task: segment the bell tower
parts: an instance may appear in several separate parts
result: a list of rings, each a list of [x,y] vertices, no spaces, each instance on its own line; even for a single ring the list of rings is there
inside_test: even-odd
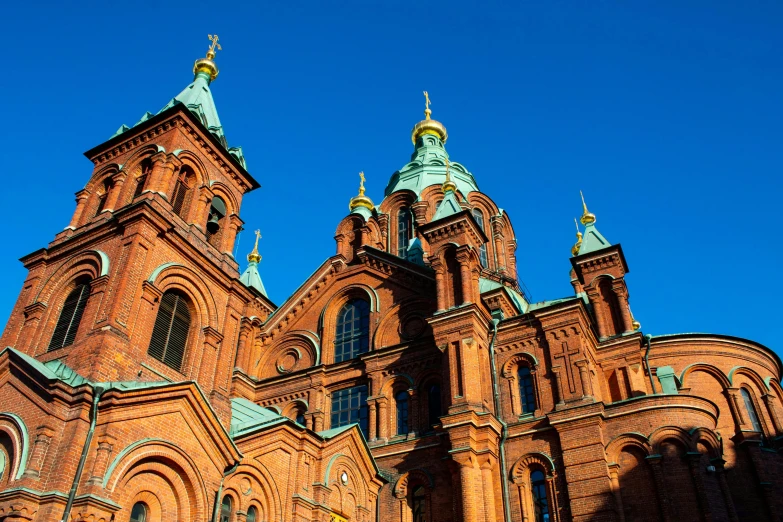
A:
[[[1,341],[42,362],[57,359],[90,381],[197,381],[220,416],[227,420],[229,384],[243,316],[265,317],[273,307],[265,295],[240,283],[237,263],[232,254],[236,237],[243,224],[239,211],[244,194],[260,186],[248,172],[241,147],[229,146],[209,87],[218,75],[215,55],[220,48],[217,36],[210,36],[211,44],[205,57],[194,62],[194,80],[157,113],[146,112],[133,126],[122,125],[109,140],[84,153],[94,166],[85,187],[76,194],[76,209],[68,226],[45,247],[22,258],[28,274]]]

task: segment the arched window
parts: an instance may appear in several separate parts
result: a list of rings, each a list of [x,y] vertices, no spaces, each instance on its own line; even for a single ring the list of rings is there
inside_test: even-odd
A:
[[[412,238],[412,218],[410,209],[407,207],[403,207],[399,210],[397,218],[398,238],[398,257],[406,258],[409,245]]]
[[[98,206],[95,215],[99,215],[104,209],[106,205],[109,193],[113,186],[113,181],[110,175],[104,180],[102,192],[99,196]]]
[[[64,303],[47,350],[50,351],[68,346],[74,342],[78,329],[90,292],[90,287],[89,283],[85,282],[76,286],[67,296]]]
[[[142,194],[146,186],[148,180],[151,173],[152,167],[152,162],[148,157],[141,162],[139,171],[140,173],[136,178],[136,185],[132,199],[134,199]]]
[[[208,242],[215,247],[219,247],[222,236],[222,232],[224,223],[223,219],[226,215],[227,211],[226,205],[222,198],[215,196],[212,200],[210,211],[206,227],[206,234]]]
[[[191,319],[186,298],[177,292],[170,292],[163,293],[153,330],[149,347],[148,354],[174,369],[180,371],[188,338]]]
[[[482,267],[487,268],[488,264],[487,248],[485,243],[480,246],[479,250],[480,258],[480,262]],[[472,214],[475,220],[483,232],[485,231],[484,226],[484,219],[481,210],[477,209],[473,209]]]
[[[423,486],[419,485],[413,489],[412,500],[413,522],[426,522],[426,504],[425,491]]]
[[[428,403],[428,429],[439,423],[439,418],[442,414],[441,399],[441,392],[439,384],[436,383],[429,386],[427,399]]]
[[[130,518],[130,522],[147,522],[147,518],[148,510],[147,505],[141,502],[138,502],[133,505],[131,512]]]
[[[258,510],[253,506],[252,506],[248,508],[246,519],[246,522],[257,522],[258,514]]]
[[[182,218],[185,219],[187,214],[188,202],[187,196],[195,177],[189,167],[183,166],[180,170],[172,197],[172,208],[174,212]]]
[[[544,473],[539,470],[532,471],[530,476],[532,497],[533,497],[534,519],[535,522],[549,522],[550,518],[546,488],[546,481]]]
[[[230,522],[232,513],[232,501],[229,496],[225,496],[222,501],[220,513],[220,522]]]
[[[397,435],[407,435],[408,431],[409,403],[409,396],[408,392],[403,390],[399,392],[395,395],[396,411],[396,421]]]
[[[338,315],[336,329],[334,362],[340,362],[354,358],[360,354],[368,351],[369,347],[369,303],[362,299],[352,299],[342,307]]]
[[[535,393],[534,395],[533,380],[532,375],[529,367],[525,366],[520,366],[517,374],[521,408],[521,412],[525,414],[534,412],[536,408]]]
[[[754,404],[749,391],[745,388],[741,388],[741,393],[751,425],[754,431],[762,433],[762,429],[757,412],[756,412]]]

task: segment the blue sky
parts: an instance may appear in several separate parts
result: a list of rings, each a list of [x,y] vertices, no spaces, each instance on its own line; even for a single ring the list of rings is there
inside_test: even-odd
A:
[[[777,288],[783,240],[781,164],[783,107],[783,5],[779,2],[623,2],[597,1],[437,2],[220,2],[16,3],[4,7],[3,156],[9,238],[0,257],[5,283],[0,290],[0,318],[8,317],[27,273],[16,259],[44,246],[67,225],[74,208],[73,194],[87,182],[92,165],[81,153],[106,140],[122,124],[134,124],[146,110],[155,112],[192,80],[191,64],[207,50],[207,33],[219,33],[224,50],[216,58],[222,73],[211,86],[230,145],[243,145],[249,169],[263,187],[247,196],[241,212],[248,231],[240,237],[240,259],[252,246],[250,230],[263,230],[261,274],[271,298],[279,305],[335,248],[333,234],[357,188],[359,170],[366,172],[369,196],[379,203],[390,175],[410,159],[410,128],[422,118],[424,89],[431,93],[433,116],[449,128],[449,155],[472,171],[482,190],[510,214],[519,243],[517,254],[520,275],[535,301],[572,295],[568,272],[581,188],[603,234],[625,250],[632,307],[645,333],[714,332],[749,338],[782,352],[778,328],[781,306]]]

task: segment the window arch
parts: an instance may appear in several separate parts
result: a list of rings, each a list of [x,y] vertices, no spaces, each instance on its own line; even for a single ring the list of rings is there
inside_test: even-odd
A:
[[[439,418],[442,414],[441,391],[440,385],[438,383],[434,383],[429,386],[427,391],[428,413],[428,430],[440,422]]]
[[[148,522],[148,509],[146,505],[142,502],[136,502],[133,506],[131,512],[130,518],[130,522]]]
[[[537,469],[530,472],[530,482],[533,504],[533,513],[535,522],[549,522],[550,519],[549,504],[547,496],[547,484],[545,475],[541,470]]]
[[[518,387],[520,399],[521,414],[532,414],[536,408],[535,390],[534,389],[533,376],[530,367],[522,363],[518,368],[517,375]]]
[[[406,258],[408,248],[413,235],[412,232],[412,215],[409,207],[401,207],[398,212],[397,219],[397,228],[398,234],[397,238],[398,252],[398,257]]]
[[[409,395],[406,390],[401,390],[395,394],[396,418],[396,435],[408,435],[409,419],[409,412],[410,406]]]
[[[754,431],[761,433],[763,433],[761,424],[752,398],[748,389],[742,387],[740,390],[751,425]]]
[[[256,507],[252,506],[248,508],[248,509],[246,517],[246,522],[257,522],[258,516],[258,511]]]
[[[181,369],[184,354],[190,331],[191,317],[187,298],[179,292],[173,291],[167,291],[161,299],[148,350],[148,354],[161,361],[168,366],[178,371]]]
[[[338,313],[335,336],[335,346],[334,363],[352,359],[360,354],[369,351],[369,319],[370,307],[368,301],[357,298],[347,302]]]
[[[172,208],[175,213],[183,219],[186,219],[189,201],[188,195],[195,179],[195,175],[191,168],[187,166],[183,166],[179,172],[172,197]]]
[[[485,242],[479,248],[479,254],[481,266],[484,268],[488,268],[488,263],[487,246]],[[482,231],[485,231],[484,224],[484,219],[483,214],[479,208],[473,208],[472,215]]]
[[[220,522],[230,522],[232,513],[232,499],[227,495],[225,495],[221,504],[220,515]]]
[[[71,345],[75,340],[79,325],[90,294],[90,287],[89,282],[84,281],[79,284],[69,293],[64,302],[50,342],[47,351],[51,351]]]

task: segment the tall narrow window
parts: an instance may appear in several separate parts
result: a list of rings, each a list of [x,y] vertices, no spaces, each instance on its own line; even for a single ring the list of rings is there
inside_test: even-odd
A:
[[[752,426],[754,431],[762,433],[762,428],[752,399],[748,390],[744,388],[741,388],[741,394]]]
[[[180,371],[190,328],[191,317],[185,297],[175,292],[166,292],[162,297],[154,326],[148,354],[174,369]]]
[[[138,502],[133,505],[131,512],[130,518],[130,522],[147,522],[147,507],[143,502]]]
[[[48,348],[49,351],[65,347],[70,345],[74,342],[83,313],[90,293],[90,287],[88,283],[82,283],[77,286],[67,296],[64,303]]]
[[[429,387],[427,396],[428,404],[428,419],[429,427],[438,424],[440,422],[439,418],[442,414],[441,401],[441,390],[439,384],[433,384]]]
[[[96,216],[101,213],[104,209],[106,205],[109,193],[113,187],[113,183],[111,177],[108,177],[104,182],[103,190],[99,197],[98,207],[95,214]]]
[[[335,345],[335,362],[340,362],[354,358],[360,354],[368,351],[369,347],[369,303],[362,299],[352,299],[343,306],[338,315],[336,328]]]
[[[539,470],[536,470],[531,473],[530,477],[534,508],[534,518],[535,522],[549,522],[550,518],[546,488],[546,481],[544,473]]]
[[[142,194],[145,188],[151,172],[152,164],[151,160],[148,158],[143,160],[140,166],[140,173],[136,179],[136,186],[134,191],[133,198],[134,199]]]
[[[397,216],[398,222],[398,257],[407,258],[407,250],[410,245],[410,241],[412,238],[412,218],[410,209],[406,207],[402,207],[399,211]]]
[[[232,501],[229,496],[225,496],[222,501],[220,513],[220,522],[230,522],[232,513]]]
[[[536,410],[536,405],[532,375],[529,367],[525,366],[520,366],[517,376],[518,380],[521,408],[522,414],[532,413]]]
[[[482,267],[487,268],[488,264],[487,248],[485,243],[480,246],[479,250],[480,258],[480,262]],[[483,232],[485,231],[484,226],[484,219],[481,210],[477,209],[473,209],[472,213],[475,220]]]
[[[403,435],[408,433],[409,401],[409,395],[407,391],[400,391],[395,395],[396,411],[396,421],[397,435]]]
[[[412,507],[413,515],[413,522],[426,522],[426,500],[424,487],[419,485],[413,489]]]
[[[368,412],[367,399],[368,389],[366,385],[363,385],[336,391],[332,395],[331,428],[340,427],[357,422],[366,439],[368,434]]]
[[[258,514],[258,510],[253,506],[252,506],[248,508],[246,519],[246,522],[257,522]]]
[[[184,219],[186,218],[187,210],[187,198],[194,176],[188,167],[182,167],[180,170],[172,197],[172,209],[177,215]]]

